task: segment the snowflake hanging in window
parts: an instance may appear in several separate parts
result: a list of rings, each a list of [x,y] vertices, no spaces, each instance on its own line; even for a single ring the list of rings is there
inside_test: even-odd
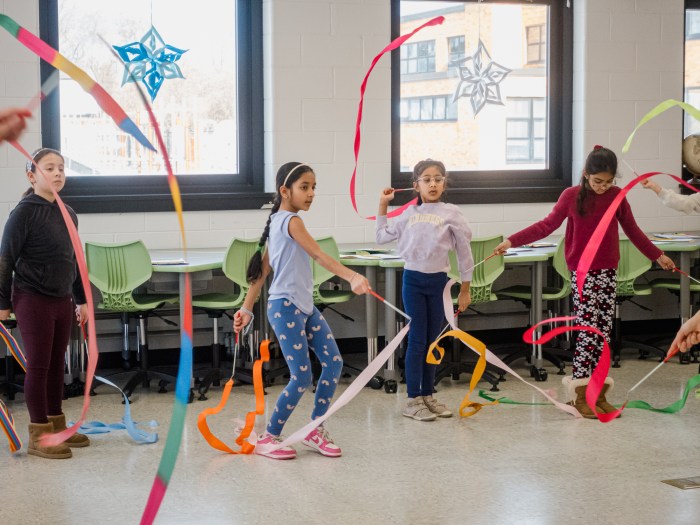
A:
[[[156,29],[152,26],[140,41],[121,46],[112,46],[125,63],[125,69],[122,81],[122,86],[129,82],[141,81],[146,88],[153,103],[162,84],[165,79],[185,78],[179,67],[175,62],[179,60],[186,51],[166,44]]]

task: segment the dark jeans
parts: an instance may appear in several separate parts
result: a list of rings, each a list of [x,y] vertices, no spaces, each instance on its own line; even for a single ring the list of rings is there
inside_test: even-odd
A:
[[[58,415],[62,413],[62,400],[63,396],[65,352],[69,341],[74,315],[71,296],[56,298],[14,288],[12,299],[13,308],[21,335],[27,360],[27,369],[24,385],[24,396],[32,423],[48,423],[47,415]]]
[[[405,375],[408,398],[432,395],[437,365],[426,364],[426,358],[429,346],[439,334],[445,321],[442,297],[444,287],[448,280],[445,272],[430,274],[404,269],[403,278],[402,296],[406,312],[412,319],[408,336],[408,346],[405,358]]]

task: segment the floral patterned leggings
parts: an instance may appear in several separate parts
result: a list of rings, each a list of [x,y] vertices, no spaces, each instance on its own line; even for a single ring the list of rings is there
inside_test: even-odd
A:
[[[576,319],[576,324],[594,327],[601,331],[605,336],[605,340],[610,344],[610,338],[615,309],[617,280],[616,275],[616,269],[590,270],[584,282],[583,292],[579,298],[578,287],[576,272],[572,272],[572,294]],[[573,379],[588,378],[598,363],[602,352],[603,344],[599,335],[589,332],[578,332],[574,353],[573,364]]]

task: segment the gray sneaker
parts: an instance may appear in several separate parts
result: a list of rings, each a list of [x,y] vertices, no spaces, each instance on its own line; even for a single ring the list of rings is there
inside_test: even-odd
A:
[[[422,397],[415,398],[408,398],[405,406],[402,411],[402,415],[418,421],[433,421],[437,418],[426,405]]]
[[[453,413],[445,405],[431,396],[423,396],[424,403],[430,411],[432,413],[439,417],[445,418],[452,417]]]

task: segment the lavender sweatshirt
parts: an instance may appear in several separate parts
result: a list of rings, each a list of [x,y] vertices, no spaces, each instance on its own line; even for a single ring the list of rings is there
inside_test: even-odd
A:
[[[426,273],[448,272],[450,266],[448,252],[454,249],[457,254],[459,269],[462,282],[471,281],[473,262],[470,244],[472,233],[464,217],[458,207],[452,204],[439,202],[437,203],[425,203],[418,206],[410,206],[398,217],[389,223],[386,215],[376,217],[376,243],[383,244],[398,240],[398,251],[404,260],[406,269]]]

